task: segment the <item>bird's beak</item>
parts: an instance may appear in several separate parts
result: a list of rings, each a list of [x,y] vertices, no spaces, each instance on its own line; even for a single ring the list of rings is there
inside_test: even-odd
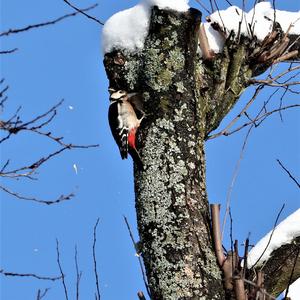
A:
[[[116,92],[116,90],[112,88],[108,88],[108,92],[111,94],[115,92]]]

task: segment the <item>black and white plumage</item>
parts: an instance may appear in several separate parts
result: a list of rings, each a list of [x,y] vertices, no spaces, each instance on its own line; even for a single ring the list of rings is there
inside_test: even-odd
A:
[[[122,159],[126,159],[128,157],[128,153],[132,156],[133,160],[141,167],[142,163],[140,156],[136,148],[136,132],[144,116],[143,111],[138,108],[139,105],[135,98],[137,94],[135,93],[128,94],[126,91],[118,90],[120,91],[113,91],[110,96],[110,104],[108,114],[109,123],[111,130],[113,136],[119,148]],[[142,114],[141,118],[137,118],[137,113]]]

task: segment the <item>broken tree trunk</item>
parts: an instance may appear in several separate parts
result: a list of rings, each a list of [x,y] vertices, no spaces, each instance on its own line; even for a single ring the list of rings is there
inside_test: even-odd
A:
[[[242,37],[237,40],[232,35],[227,39],[223,52],[206,61],[200,56],[198,42],[201,13],[194,8],[185,13],[159,9],[155,6],[152,11],[149,31],[143,50],[131,54],[120,48],[105,55],[104,62],[111,89],[139,92],[143,97],[143,104],[146,115],[138,131],[138,148],[144,164],[144,169],[134,168],[137,220],[140,237],[141,251],[144,261],[152,300],[177,299],[226,299],[220,271],[213,248],[208,201],[206,190],[204,142],[210,132],[216,128],[234,105],[244,90],[250,83],[250,76],[260,74],[269,67],[271,61],[258,62],[254,56],[256,44],[250,40]]]

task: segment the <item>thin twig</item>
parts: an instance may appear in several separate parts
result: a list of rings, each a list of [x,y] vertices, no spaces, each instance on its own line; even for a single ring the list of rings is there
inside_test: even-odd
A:
[[[76,275],[76,300],[79,300],[79,292],[80,282],[82,274],[82,271],[79,272],[78,261],[78,257],[77,257],[78,255],[77,246],[75,246],[75,259]]]
[[[261,259],[266,251],[270,244],[275,230],[280,216],[285,206],[285,204],[283,204],[278,214],[277,215],[272,231],[267,244],[264,249],[262,253],[255,263],[253,264],[251,268],[254,269],[255,267]]]
[[[44,298],[49,290],[50,290],[50,288],[46,288],[42,293],[40,289],[38,291],[36,300],[40,300]]]
[[[23,28],[14,29],[10,29],[4,32],[0,33],[0,37],[18,33],[28,31],[32,29],[33,29],[50,25],[53,25],[65,19],[70,17],[75,16],[81,12],[76,12],[68,14],[65,15],[50,21],[45,22],[32,25],[29,25]],[[91,10],[98,6],[98,4],[95,4],[87,8],[81,10],[82,12]]]
[[[207,8],[202,2],[203,1],[197,0],[195,1],[209,14],[213,13],[207,9],[209,8]]]
[[[151,295],[149,286],[147,280],[147,279],[143,265],[143,263],[140,255],[137,252],[137,256],[139,263],[140,268],[142,275],[143,280],[147,293],[151,300]],[[133,246],[136,252],[140,251],[137,248],[137,244],[135,241],[132,231],[130,227],[130,225],[126,217],[126,216],[123,215],[124,220],[128,230]]]
[[[221,237],[223,240],[224,234],[224,232],[228,214],[230,209],[231,196],[235,182],[239,172],[241,162],[243,158],[247,143],[251,132],[254,126],[253,123],[248,130],[244,139],[244,140],[240,154],[239,158],[235,166],[234,172],[232,178],[230,185],[228,189],[226,203],[226,209],[223,221],[222,228],[222,233]]]
[[[298,259],[300,252],[300,246],[298,246],[297,250],[297,254],[296,254],[292,270],[290,276],[288,284],[286,290],[284,299],[287,299],[289,288],[292,283],[293,278],[294,274],[294,273]]]
[[[68,300],[68,293],[65,281],[65,276],[63,272],[60,260],[59,243],[58,239],[56,239],[56,244],[57,258],[57,262],[61,275],[61,279],[64,290],[65,295],[65,299]]]
[[[84,10],[79,9],[72,4],[68,1],[67,0],[63,0],[63,1],[75,10],[78,12],[76,13],[80,13],[82,14],[88,18],[93,20],[99,24],[102,25],[104,25],[104,23],[94,17],[91,16],[85,13]]]
[[[300,188],[300,184],[296,179],[290,172],[282,163],[279,159],[276,159],[276,160],[281,167],[289,176],[296,184],[298,187],[299,188]]]
[[[43,204],[50,205],[59,203],[65,201],[70,200],[74,195],[75,194],[71,193],[67,195],[62,195],[58,198],[54,200],[43,200],[33,197],[28,197],[21,195],[20,194],[10,190],[7,188],[1,185],[0,184],[0,189],[9,194],[21,200],[31,201]]]
[[[252,97],[251,98],[240,112],[224,129],[219,132],[208,137],[208,139],[212,139],[222,135],[226,135],[228,132],[228,131],[240,118],[246,112],[257,97],[261,91],[264,87],[265,86],[261,85],[257,87]]]
[[[61,276],[51,277],[47,276],[43,276],[37,275],[33,273],[21,273],[9,272],[5,271],[2,269],[0,269],[0,273],[5,276],[16,277],[30,277],[41,280],[45,280],[54,281],[58,280],[62,278]]]
[[[245,279],[243,279],[245,283],[246,283],[255,287],[262,293],[268,297],[270,298],[268,299],[276,300],[276,298],[270,294],[266,292],[267,291],[261,289],[261,287],[257,286],[257,284],[249,280]]]
[[[293,108],[300,107],[300,104],[293,104],[295,105],[291,105],[276,109],[258,116],[254,119],[247,122],[235,129],[229,132],[224,133],[223,135],[228,136],[233,134],[239,131],[244,128],[248,127],[250,125],[257,127],[262,124],[261,123],[267,119],[267,117],[277,112]],[[257,122],[259,123],[256,123]]]
[[[15,52],[19,49],[18,48],[14,48],[9,50],[4,50],[0,51],[0,54],[10,54]]]
[[[94,272],[96,284],[96,295],[95,295],[97,300],[100,300],[100,295],[99,282],[99,278],[97,268],[96,250],[97,234],[97,228],[100,219],[98,218],[94,227],[93,234],[93,254]]]

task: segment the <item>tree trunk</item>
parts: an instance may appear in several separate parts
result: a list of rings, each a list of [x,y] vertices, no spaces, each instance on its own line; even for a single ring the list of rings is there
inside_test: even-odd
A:
[[[204,145],[205,131],[205,120],[202,113],[203,109],[198,101],[195,77],[196,67],[197,34],[201,15],[193,9],[187,14],[164,12],[154,8],[148,37],[143,54],[144,67],[142,73],[145,111],[149,114],[140,129],[139,139],[142,158],[145,166],[144,170],[135,169],[135,184],[137,217],[143,255],[151,292],[153,299],[224,299],[220,271],[217,265],[211,239],[209,210],[206,190]]]
[[[159,9],[154,7],[152,11],[149,32],[145,42],[144,49],[134,54],[118,49],[105,55],[104,62],[111,89],[139,92],[143,97],[143,103],[146,116],[138,131],[138,146],[144,165],[144,169],[134,168],[137,218],[143,256],[152,300],[175,299],[226,299],[222,282],[220,269],[216,261],[211,234],[209,209],[206,188],[204,142],[210,132],[216,128],[238,100],[242,92],[250,83],[251,76],[261,74],[271,65],[272,61],[261,62],[259,55],[270,48],[272,43],[262,46],[248,38],[241,37],[237,40],[232,34],[227,38],[223,51],[215,56],[212,60],[205,61],[199,54],[198,41],[201,13],[194,8],[185,13]]]

